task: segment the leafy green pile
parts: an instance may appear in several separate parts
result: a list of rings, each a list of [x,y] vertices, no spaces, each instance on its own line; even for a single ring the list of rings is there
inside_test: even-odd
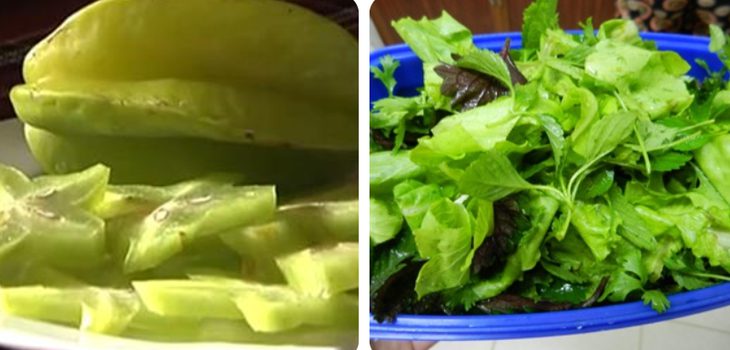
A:
[[[278,207],[274,186],[236,186],[237,179],[230,176],[212,176],[165,187],[108,185],[110,170],[101,164],[75,174],[44,176],[30,179],[16,169],[0,164],[0,314],[24,317],[78,327],[84,331],[163,341],[225,341],[287,344],[341,344],[353,338],[357,320],[357,227],[357,201],[302,203]]]
[[[387,56],[372,71],[388,90],[389,96],[374,102],[371,113],[370,197],[371,274],[371,309],[377,320],[392,319],[399,313],[436,314],[489,313],[561,310],[601,303],[641,299],[661,313],[670,306],[665,294],[701,288],[730,279],[730,95],[723,80],[726,71],[710,72],[702,82],[685,75],[691,66],[675,52],[657,50],[653,42],[642,40],[634,23],[623,20],[607,20],[595,33],[590,19],[581,25],[584,33],[576,36],[559,29],[555,0],[537,0],[524,13],[522,49],[510,52],[508,42],[500,54],[474,47],[470,31],[446,13],[434,20],[403,18],[392,25],[423,62],[424,86],[415,97],[396,96],[398,62]],[[711,48],[730,68],[730,46],[721,31],[713,27]]]

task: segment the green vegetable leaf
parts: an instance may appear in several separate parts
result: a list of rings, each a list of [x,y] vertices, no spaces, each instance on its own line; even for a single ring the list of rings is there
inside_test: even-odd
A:
[[[727,36],[723,30],[718,25],[714,24],[710,24],[709,29],[711,41],[709,47],[710,51],[716,53],[725,66],[726,68],[730,68],[730,44],[728,43]]]
[[[495,150],[485,152],[467,168],[459,182],[459,188],[465,193],[489,201],[495,201],[505,197],[510,194],[519,191],[535,187],[523,179],[513,166],[508,158]]]
[[[434,292],[455,287],[465,283],[469,275],[469,268],[473,254],[472,245],[472,229],[470,215],[464,206],[442,198],[431,206],[425,216],[419,229],[414,230],[414,234],[420,255],[425,258],[429,259],[419,272],[415,288],[419,298]]]
[[[376,101],[373,105],[370,120],[370,127],[375,129],[394,128],[406,120],[411,118],[416,115],[421,111],[421,107],[419,103],[419,97],[413,97],[409,98],[396,96],[393,96]]]
[[[660,240],[657,249],[652,251],[646,252],[642,258],[645,269],[648,273],[650,282],[655,282],[661,277],[664,270],[665,260],[677,253],[682,247],[682,242],[677,238],[670,236],[663,236]]]
[[[442,94],[442,91],[444,80],[436,71],[437,67],[444,64],[441,62],[429,62],[423,64],[424,78],[423,94],[431,106],[436,110],[451,111],[451,98]]]
[[[457,62],[457,66],[474,70],[495,78],[501,82],[506,87],[512,91],[514,89],[509,70],[504,60],[500,55],[489,50],[475,50],[461,57]]]
[[[633,21],[622,19],[612,19],[602,23],[599,28],[598,36],[600,40],[605,41],[605,39],[611,39],[623,43],[632,44],[638,46],[642,46],[641,38],[639,36],[639,30],[637,25]]]
[[[697,163],[709,180],[712,186],[720,193],[727,203],[730,203],[730,167],[721,166],[730,160],[730,135],[726,134],[721,136],[716,137],[709,143],[705,145],[695,153]]]
[[[388,201],[378,200],[380,199],[370,198],[370,239],[373,244],[377,245],[389,240],[396,236],[401,229],[403,221],[403,217],[395,204]]]
[[[648,279],[648,272],[642,260],[643,255],[643,251],[635,246],[630,244],[625,240],[619,240],[616,245],[615,252],[615,259],[616,261],[624,271],[639,279],[643,285]]]
[[[628,85],[623,86],[619,88],[621,97],[626,101],[630,101],[630,108],[637,108],[646,112],[653,118],[657,118],[668,114],[681,112],[687,108],[693,101],[693,96],[688,92],[685,82],[677,75],[668,74],[665,67],[662,67],[657,64],[652,68],[644,69],[635,78],[628,81]]]
[[[375,66],[371,67],[371,71],[374,76],[383,83],[387,90],[389,96],[393,96],[394,89],[397,82],[394,77],[395,70],[399,67],[400,63],[399,61],[393,59],[393,57],[389,55],[381,57],[379,61],[382,69]]]
[[[393,192],[395,200],[411,230],[415,230],[421,227],[422,221],[432,204],[442,199],[443,196],[439,188],[436,184],[426,184],[413,180],[407,180],[394,187]]]
[[[392,25],[401,37],[424,63],[453,63],[452,54],[464,55],[474,49],[471,32],[465,27],[444,11],[439,18],[431,20],[423,18],[418,21],[410,18],[404,18],[393,22]]]
[[[538,117],[551,145],[554,160],[555,158],[556,169],[560,169],[565,150],[565,139],[562,127],[558,123],[553,117],[545,115],[541,115]]]
[[[528,271],[534,268],[541,257],[540,248],[556,213],[559,207],[559,202],[549,196],[529,194],[526,198],[522,209],[530,219],[530,226],[523,232],[516,251],[508,257],[503,269],[488,279],[478,281],[459,292],[454,301],[463,305],[468,311],[477,301],[486,299],[498,295],[504,291],[522,275],[523,271]]]
[[[710,38],[710,43],[709,48],[711,52],[719,52],[724,49],[727,44],[727,40],[724,31],[718,26],[713,24],[709,26]]]
[[[642,290],[642,284],[640,280],[624,271],[619,269],[610,276],[602,299],[606,298],[611,301],[616,302],[620,302],[625,301],[627,296],[633,292]]]
[[[511,98],[503,97],[483,106],[478,107],[462,113],[452,115],[442,119],[432,130],[433,136],[421,138],[419,144],[412,152],[414,161],[420,164],[439,163],[445,158],[460,159],[469,153],[491,150],[500,142],[505,141],[519,119],[511,110],[513,104]]]
[[[592,199],[596,197],[601,196],[609,191],[614,182],[614,170],[602,170],[604,171],[599,171],[587,177],[580,185],[577,192],[577,199]]]
[[[575,114],[578,118],[570,138],[574,140],[578,138],[591,127],[599,117],[598,112],[598,102],[595,96],[590,90],[583,88],[572,88],[567,91],[567,93],[561,102],[561,107],[565,112]],[[573,110],[576,106],[580,109],[574,112]]]
[[[424,63],[424,85],[421,95],[409,101],[386,100],[373,107],[372,124],[412,148],[402,157],[375,155],[392,164],[372,167],[379,180],[373,187],[373,215],[379,217],[375,235],[389,240],[372,248],[375,253],[414,238],[419,251],[390,266],[392,274],[407,266],[399,281],[407,286],[385,313],[481,313],[540,310],[540,303],[563,302],[582,303],[599,284],[600,301],[615,302],[642,300],[660,313],[671,307],[664,293],[705,287],[730,278],[730,171],[725,165],[730,163],[730,94],[724,79],[730,66],[730,41],[721,28],[711,25],[711,49],[727,67],[717,71],[698,61],[707,73],[705,80],[689,77],[691,63],[675,51],[659,50],[656,43],[642,38],[635,22],[618,18],[603,22],[595,33],[591,18],[580,24],[582,36],[558,29],[557,0],[535,0],[524,12],[522,49],[512,51],[512,64],[493,52],[475,48],[467,30],[450,18],[396,21],[399,31]],[[496,303],[534,305],[536,309],[496,307]],[[515,84],[509,75],[513,67],[526,78]],[[390,197],[397,207],[388,207]]]
[[[637,117],[635,113],[629,112],[617,112],[605,116],[593,124],[591,128],[573,141],[573,150],[578,154],[582,156],[588,161],[593,160],[613,150],[630,135]]]
[[[549,29],[558,28],[557,0],[536,0],[526,8],[523,14],[523,20],[522,33],[523,47],[526,49],[539,49],[541,36]]]
[[[681,129],[674,127],[651,121],[645,118],[640,118],[637,124],[638,131],[642,136],[644,145],[647,151],[651,152],[664,149],[673,144],[676,139],[681,135]]]
[[[621,222],[618,233],[638,247],[648,250],[652,250],[656,248],[657,242],[647,224],[637,212],[635,208],[630,204],[616,187],[610,192],[611,206],[615,211]]]
[[[584,22],[579,23],[579,27],[582,29],[583,33],[583,37],[586,42],[591,45],[596,43],[597,41],[596,34],[595,36],[592,17],[588,17]]]
[[[404,180],[417,178],[424,174],[424,169],[410,160],[410,151],[401,151],[395,154],[389,151],[370,153],[370,187],[372,192],[390,194],[393,187]]]
[[[574,206],[572,218],[572,223],[583,240],[590,249],[598,261],[604,260],[611,253],[611,245],[616,239],[616,229],[618,221],[607,205],[599,204],[587,204],[580,201]]]
[[[586,58],[585,65],[585,70],[587,74],[601,81],[614,85],[619,83],[624,79],[637,76],[644,68],[654,56],[654,52],[643,48],[611,40],[601,40],[595,47],[595,51]]]
[[[377,247],[371,253],[373,257],[371,268],[370,290],[371,294],[377,293],[390,277],[398,272],[405,267],[407,262],[418,257],[418,253],[414,237],[410,232],[403,232],[395,239]]]
[[[698,277],[680,272],[672,271],[671,275],[674,281],[682,288],[688,290],[692,290],[704,288],[708,287],[716,283],[710,280],[710,279]]]
[[[665,294],[659,290],[651,290],[645,291],[642,295],[642,299],[645,305],[651,304],[651,307],[658,312],[661,313],[665,312],[670,306],[670,303]]]
[[[651,158],[652,170],[663,172],[669,171],[676,170],[680,168],[686,164],[693,157],[691,154],[675,152],[667,152]]]

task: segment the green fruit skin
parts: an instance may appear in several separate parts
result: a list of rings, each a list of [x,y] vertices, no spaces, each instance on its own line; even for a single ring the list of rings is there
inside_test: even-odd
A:
[[[52,174],[61,174],[79,171],[99,163],[105,164],[112,169],[110,182],[116,184],[138,184],[167,185],[214,173],[243,173],[246,183],[257,184],[276,184],[280,193],[289,194],[340,180],[343,174],[357,172],[357,152],[345,152],[262,147],[188,138],[145,138],[90,136],[66,136],[27,126],[25,132],[28,145],[45,172]]]
[[[56,78],[14,87],[10,94],[16,113],[24,123],[69,135],[125,136],[138,137],[192,137],[245,144],[313,149],[356,150],[356,110],[346,111],[334,108],[328,103],[253,87],[233,87],[219,83],[190,81],[175,79],[134,82],[81,81],[69,77],[67,82]]]
[[[23,69],[26,85],[14,88],[10,97],[20,118],[35,126],[56,132],[116,136],[197,136],[223,141],[272,146],[288,145],[308,149],[357,150],[357,41],[337,24],[304,8],[282,1],[244,0],[103,0],[91,4],[70,17],[26,56]]]

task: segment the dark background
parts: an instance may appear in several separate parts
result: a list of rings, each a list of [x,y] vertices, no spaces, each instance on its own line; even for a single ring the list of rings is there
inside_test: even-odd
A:
[[[418,18],[423,16],[436,17],[444,10],[448,12],[456,19],[462,23],[474,33],[517,31],[521,29],[523,11],[533,0],[375,0],[370,12],[371,17],[385,45],[402,42],[390,25],[392,20],[407,16]],[[560,0],[558,7],[560,18],[560,24],[562,28],[578,28],[577,24],[589,17],[593,17],[594,24],[617,16],[616,0]]]
[[[0,120],[9,118],[14,115],[8,97],[8,93],[11,87],[22,82],[21,72],[22,60],[26,52],[36,43],[62,22],[62,19],[93,0],[5,0],[0,3]]]

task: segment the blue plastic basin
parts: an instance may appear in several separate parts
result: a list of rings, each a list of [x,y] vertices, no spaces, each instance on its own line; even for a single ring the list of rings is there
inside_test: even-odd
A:
[[[399,315],[395,323],[379,323],[371,318],[371,339],[412,340],[487,340],[551,336],[590,332],[634,326],[671,319],[730,305],[730,282],[702,289],[669,295],[671,306],[668,311],[660,314],[639,301],[565,311],[506,315],[450,316]],[[713,70],[721,68],[721,63],[714,54],[708,51],[709,39],[705,37],[652,33],[643,33],[642,38],[656,42],[659,49],[675,51],[693,65],[689,75],[702,79],[706,74],[694,61],[699,58],[706,61]],[[370,66],[376,66],[380,57],[389,54],[401,62],[395,76],[397,80],[396,94],[403,96],[413,95],[423,84],[423,72],[421,62],[405,44],[383,48],[370,54]],[[506,38],[511,38],[513,48],[518,48],[521,44],[520,33],[502,33],[474,36],[476,46],[496,51],[500,50]],[[370,85],[370,102],[387,96],[387,91],[371,74]]]

